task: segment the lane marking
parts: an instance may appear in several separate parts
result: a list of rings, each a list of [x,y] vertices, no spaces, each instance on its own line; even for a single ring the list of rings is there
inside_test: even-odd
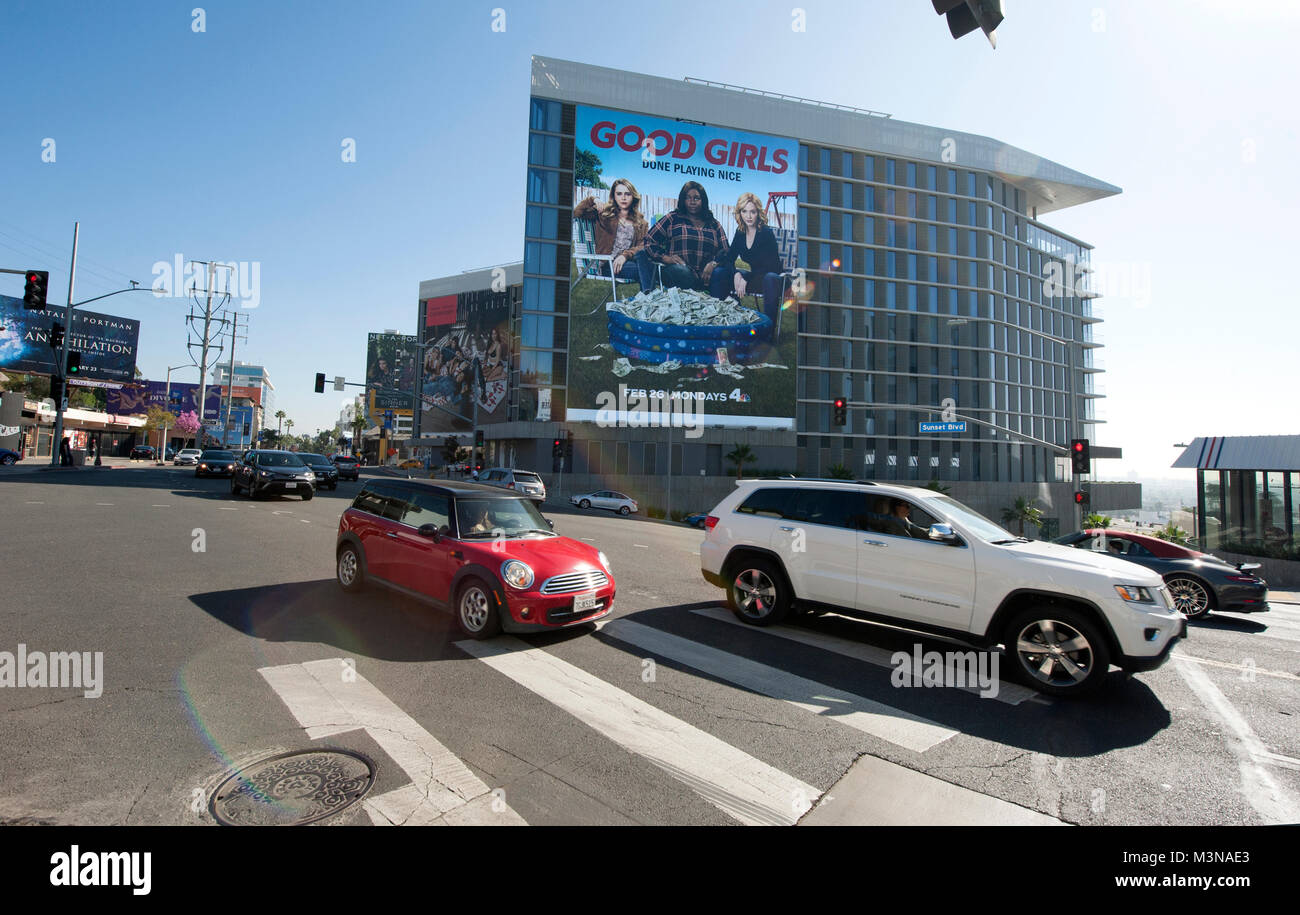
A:
[[[1199,666],[1185,658],[1176,656],[1174,660],[1177,670],[1211,713],[1222,722],[1235,738],[1226,741],[1230,750],[1238,759],[1242,795],[1267,824],[1291,824],[1300,821],[1300,809],[1273,778],[1264,761],[1271,755],[1241,715]]]
[[[1266,670],[1248,666],[1203,658],[1185,654],[1175,649],[1173,654],[1177,657],[1203,664],[1221,668],[1252,672],[1254,674],[1300,681],[1300,676],[1286,672]]]
[[[28,501],[24,504],[44,504],[46,503],[42,500],[39,500],[35,501]]]
[[[222,506],[218,508],[220,510],[237,511],[238,509],[234,507]]]
[[[956,735],[958,731],[876,701],[625,619],[607,622],[600,630],[630,644],[687,665],[709,675],[721,678],[751,691],[774,698],[918,753],[923,752]]]
[[[691,611],[696,615],[733,625],[751,632],[782,638],[828,651],[892,670],[897,666],[892,661],[893,652],[875,646],[855,642],[839,636],[808,631],[781,625],[765,628],[750,626],[737,619],[730,611],[723,608],[713,607]],[[997,696],[989,696],[1009,705],[1017,705],[1022,702],[1039,698],[1040,694],[1025,686],[999,679]],[[953,687],[979,696],[980,690],[978,685]],[[945,654],[945,672],[953,676],[956,672],[954,665],[948,663]],[[908,666],[910,670],[912,660],[909,654]]]
[[[113,503],[98,502],[94,504],[98,505],[96,506],[112,506],[115,504]]]
[[[311,523],[309,519],[298,519],[303,523]]]
[[[648,760],[724,812],[747,825],[793,825],[821,793],[818,789],[757,759],[731,745],[558,658],[512,637],[500,637],[489,642],[460,641],[457,647],[560,708],[625,749]]]
[[[634,547],[650,549],[648,545],[640,544],[633,544]]]
[[[367,732],[411,779],[411,785],[363,800],[363,805],[376,824],[431,825],[526,825],[525,821],[488,788],[462,761],[360,674],[346,667],[340,658],[258,669],[312,740],[360,728]],[[344,681],[345,671],[353,681]]]
[[[170,504],[152,504],[151,507],[170,507]]]

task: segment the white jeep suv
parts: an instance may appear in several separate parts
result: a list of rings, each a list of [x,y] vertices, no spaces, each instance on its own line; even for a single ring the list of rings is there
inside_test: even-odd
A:
[[[780,480],[745,480],[709,514],[700,555],[704,579],[727,591],[728,604],[742,621],[761,626],[780,622],[796,604],[961,639],[985,647],[1004,645],[1016,676],[1044,693],[1077,696],[1098,687],[1112,664],[1128,671],[1152,670],[1165,662],[1174,643],[1186,633],[1186,618],[1174,608],[1158,573],[1118,558],[1017,537],[955,500],[928,489],[893,484],[789,478]]]

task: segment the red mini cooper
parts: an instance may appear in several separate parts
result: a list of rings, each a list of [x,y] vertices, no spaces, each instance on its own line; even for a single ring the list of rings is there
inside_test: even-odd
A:
[[[605,554],[586,544],[556,534],[529,498],[479,483],[391,479],[369,480],[340,519],[336,547],[337,578],[344,591],[355,592],[368,580],[452,611],[463,633],[475,639],[489,638],[500,631],[521,632],[553,629],[598,619],[610,613],[616,588]]]

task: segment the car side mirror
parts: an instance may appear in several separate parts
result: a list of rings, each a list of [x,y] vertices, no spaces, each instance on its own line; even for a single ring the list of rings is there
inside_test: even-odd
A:
[[[930,539],[940,541],[952,545],[956,545],[961,542],[950,525],[937,523],[930,526],[928,535]]]
[[[440,542],[446,530],[445,526],[439,527],[430,522],[420,526],[417,530],[418,535],[432,539],[436,543]]]

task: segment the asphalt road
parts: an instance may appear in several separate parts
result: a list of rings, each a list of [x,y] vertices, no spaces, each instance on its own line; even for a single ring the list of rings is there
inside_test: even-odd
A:
[[[1083,702],[1044,699],[1006,683],[994,699],[955,688],[899,688],[891,684],[890,653],[954,648],[945,642],[834,616],[804,617],[770,631],[736,624],[698,572],[699,530],[600,513],[547,507],[559,533],[593,542],[609,555],[619,588],[614,615],[602,625],[541,636],[466,644],[449,617],[381,590],[346,596],[334,582],[333,549],[338,517],[360,485],[348,482],[313,499],[232,500],[227,480],[195,480],[189,470],[142,465],[123,470],[0,475],[0,552],[5,562],[0,651],[103,652],[102,696],[87,699],[80,688],[0,687],[0,818],[86,824],[211,824],[206,797],[232,766],[277,752],[327,745],[357,749],[380,763],[372,799],[428,794],[430,772],[455,772],[493,792],[480,815],[536,824],[723,824],[806,820],[810,805],[853,805],[837,783],[864,754],[1039,814],[1078,824],[1253,824],[1300,821],[1300,731],[1295,720],[1300,672],[1300,607],[1279,605],[1259,617],[1216,615],[1190,625],[1190,636],[1161,669],[1127,679],[1116,672],[1099,696]],[[353,807],[330,822],[368,823],[382,818],[374,804]]]

